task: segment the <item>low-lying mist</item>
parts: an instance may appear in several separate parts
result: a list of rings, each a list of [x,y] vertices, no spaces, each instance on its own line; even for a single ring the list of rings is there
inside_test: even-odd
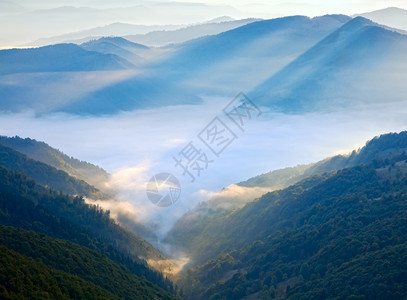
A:
[[[312,113],[293,115],[274,113],[261,107],[263,113],[259,118],[248,121],[243,133],[222,115],[222,110],[232,99],[222,98],[207,98],[202,105],[171,106],[157,109],[133,111],[105,117],[83,117],[64,114],[56,114],[37,116],[29,112],[17,114],[3,114],[0,118],[0,135],[28,137],[42,141],[72,156],[101,166],[112,174],[109,186],[118,192],[115,201],[91,200],[112,212],[111,216],[125,215],[147,226],[157,234],[159,240],[163,238],[178,218],[190,210],[200,202],[207,200],[227,186],[275,169],[313,162],[340,153],[347,153],[364,145],[366,141],[382,133],[403,131],[407,128],[407,106],[400,102],[365,106],[328,113]],[[146,184],[153,175],[161,172],[168,172],[177,177],[181,184],[181,196],[175,204],[167,207],[159,207],[151,203],[146,195]],[[238,137],[216,158],[197,137],[199,133],[215,116],[219,116]],[[183,176],[183,170],[175,165],[174,159],[190,141],[198,148],[205,152],[211,161],[193,183],[188,175]],[[240,191],[236,190],[237,202]]]

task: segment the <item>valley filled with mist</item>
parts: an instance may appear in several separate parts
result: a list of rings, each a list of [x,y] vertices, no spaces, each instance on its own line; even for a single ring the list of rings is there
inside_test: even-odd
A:
[[[114,5],[105,1],[60,1],[59,6],[48,1],[33,3],[18,0],[1,2],[0,23],[6,29],[0,36],[0,298],[17,299],[403,299],[407,293],[407,222],[407,9],[407,2],[397,8],[377,4],[370,6],[357,2],[347,8],[326,4],[252,3],[243,1],[199,3],[189,2],[119,1]]]

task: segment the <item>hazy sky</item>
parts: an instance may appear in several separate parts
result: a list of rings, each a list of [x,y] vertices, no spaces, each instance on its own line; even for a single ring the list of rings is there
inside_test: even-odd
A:
[[[166,3],[170,3],[201,4],[213,6],[228,6],[236,8],[235,17],[244,16],[254,16],[271,17],[277,15],[305,14],[310,16],[331,13],[355,14],[393,6],[403,8],[407,8],[407,0],[390,0],[386,1],[380,0],[361,0],[357,1],[347,0],[325,1],[319,0],[305,0],[283,1],[275,0],[273,1],[259,0],[252,1],[248,0],[214,0],[198,1],[182,0],[176,1],[156,0],[138,0],[134,1],[128,0],[109,1],[105,0],[60,0],[56,1],[42,0],[37,1],[19,0],[12,1],[28,9],[34,9],[53,8],[61,6],[90,7],[101,9],[134,6],[149,6],[153,5],[157,7]]]
[[[185,25],[203,22],[222,16],[229,16],[236,19],[255,17],[267,19],[290,15],[300,15],[315,16],[327,14],[345,14],[350,15],[367,12],[392,6],[407,9],[407,0],[388,0],[356,1],[346,0],[328,1],[314,0],[274,1],[257,0],[253,1],[246,0],[202,1],[191,1],[187,0],[175,1],[162,0],[152,1],[138,0],[134,1],[126,0],[111,1],[103,0],[60,0],[56,1],[42,0],[35,1],[21,0],[0,0],[0,29],[0,48],[7,48],[26,45],[36,40],[108,25],[116,22],[143,25]]]

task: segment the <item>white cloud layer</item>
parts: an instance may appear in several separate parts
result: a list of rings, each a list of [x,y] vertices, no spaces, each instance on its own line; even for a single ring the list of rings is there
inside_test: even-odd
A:
[[[113,174],[110,185],[119,191],[118,200],[126,202],[114,208],[135,216],[137,220],[156,229],[161,238],[179,217],[200,202],[208,199],[224,187],[247,179],[253,176],[279,168],[313,162],[338,153],[345,153],[362,146],[368,139],[383,133],[401,131],[407,129],[407,106],[402,103],[392,103],[362,107],[331,113],[314,113],[302,115],[288,115],[271,113],[264,110],[261,118],[248,124],[244,133],[239,132],[231,123],[230,127],[239,137],[216,159],[195,136],[217,115],[222,116],[220,111],[231,99],[217,98],[206,99],[203,105],[178,106],[130,112],[108,117],[82,117],[59,114],[36,117],[29,113],[15,114],[5,114],[0,116],[0,134],[10,136],[18,135],[44,141],[70,155],[99,165]],[[168,172],[173,174],[181,181],[182,191],[180,199],[174,205],[164,208],[156,207],[147,199],[145,191],[146,184],[153,175],[160,172]],[[173,156],[177,156],[186,144],[191,140],[214,160],[195,182],[191,183],[188,176],[182,176],[182,170],[174,166]],[[112,203],[106,203],[106,208],[111,209],[113,214]]]

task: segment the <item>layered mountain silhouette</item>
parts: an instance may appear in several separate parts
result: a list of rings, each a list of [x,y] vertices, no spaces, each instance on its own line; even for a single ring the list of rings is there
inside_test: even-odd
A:
[[[371,103],[402,101],[405,90],[405,86],[395,79],[400,75],[399,71],[404,68],[407,45],[407,36],[382,28],[381,26],[361,17],[353,19],[324,39],[253,90],[249,95],[264,105],[286,112],[294,112],[324,110],[334,110],[341,107]]]
[[[16,73],[51,72],[93,71],[100,70],[116,70],[131,67],[131,64],[124,59],[115,55],[98,53],[100,52],[87,51],[80,47],[74,44],[59,44],[55,45],[29,49],[13,49],[0,51],[0,75]]]
[[[403,30],[407,30],[407,10],[394,7],[390,7],[388,8],[382,9],[366,13],[360,14],[358,16],[364,17],[380,24],[399,29]]]
[[[83,48],[89,51],[99,52],[99,53],[116,55],[123,58],[132,63],[136,65],[143,63],[143,58],[150,49],[146,46],[131,42],[123,38],[117,37],[105,37],[96,40],[92,40],[87,42],[80,45]]]
[[[131,78],[91,94],[61,109],[70,113],[81,111],[94,114],[101,112],[101,101],[106,112],[167,105],[198,103],[198,94],[234,94],[237,85],[244,89],[255,86],[259,82],[280,68],[324,37],[345,23],[350,18],[345,16],[329,16],[311,19],[299,16],[255,22],[214,36],[205,37],[167,48],[165,53],[144,67],[146,71]]]
[[[19,111],[26,107],[43,112],[61,111],[76,114],[108,114],[140,108],[157,107],[170,105],[200,103],[199,94],[231,96],[237,94],[236,85],[240,90],[251,91],[249,95],[260,104],[282,112],[294,112],[324,110],[377,103],[401,101],[406,89],[399,79],[405,69],[406,36],[361,17],[351,18],[340,15],[329,15],[312,19],[297,16],[254,22],[226,32],[193,40],[180,44],[152,50],[117,37],[104,38],[88,42],[81,45],[64,44],[33,49],[17,49],[0,51],[0,60],[3,76],[0,92],[5,98],[1,110]],[[56,101],[50,98],[50,91],[61,87],[60,81],[66,77],[75,82],[84,82],[95,76],[103,76],[105,83],[96,85],[91,83],[77,91],[68,94],[61,92],[62,97]],[[93,72],[102,70],[112,72],[130,70],[134,73],[117,73],[110,76],[78,74],[72,72]],[[33,81],[38,76],[42,83],[36,91],[33,86]],[[134,71],[135,65],[143,67]],[[361,88],[367,85],[372,88]],[[28,93],[32,100],[28,101]]]

